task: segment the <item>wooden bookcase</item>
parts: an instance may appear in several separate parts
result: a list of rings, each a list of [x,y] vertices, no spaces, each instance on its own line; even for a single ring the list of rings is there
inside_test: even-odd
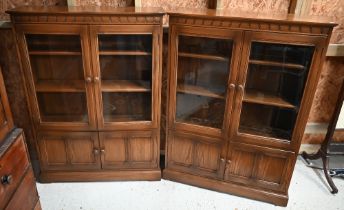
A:
[[[281,205],[288,205],[288,189],[300,145],[331,33],[335,24],[317,19],[302,18],[294,16],[256,16],[252,14],[236,14],[232,12],[207,10],[181,10],[170,14],[169,43],[169,84],[167,121],[166,169],[162,172],[164,178],[219,191],[240,195]]]
[[[9,11],[16,33],[31,114],[34,124],[41,171],[40,181],[137,180],[159,180],[161,176],[159,165],[160,106],[162,21],[163,12],[159,9],[117,8],[99,8],[95,10],[79,7],[23,7]]]

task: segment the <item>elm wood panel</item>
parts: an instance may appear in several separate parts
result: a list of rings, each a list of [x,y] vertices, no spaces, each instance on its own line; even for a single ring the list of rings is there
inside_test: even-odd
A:
[[[104,114],[102,98],[102,85],[103,81],[95,84],[96,111],[98,118],[98,130],[104,131],[123,130],[134,130],[141,129],[145,130],[158,128],[160,125],[161,86],[161,73],[162,67],[161,63],[162,51],[162,27],[155,25],[131,25],[125,26],[95,25],[90,27],[90,35],[92,59],[96,62],[92,62],[93,72],[94,77],[102,78],[99,60],[99,53],[98,38],[99,34],[121,34],[123,35],[127,34],[131,35],[136,34],[138,35],[143,34],[152,34],[152,59],[151,92],[152,96],[151,103],[151,121],[123,122],[107,122],[104,119]],[[123,86],[118,86],[118,90],[129,89]],[[105,91],[109,90],[105,85]],[[136,87],[132,88],[136,90]]]
[[[246,89],[245,91],[243,100],[244,102],[261,104],[265,105],[269,105],[281,107],[290,108],[296,108],[296,107],[287,101],[282,98],[279,97],[272,94],[267,93],[254,90],[252,90]]]
[[[39,134],[38,144],[40,149],[40,159],[42,170],[85,170],[100,169],[101,165],[100,163],[99,150],[99,145],[97,133],[89,132],[45,132]]]
[[[112,170],[90,171],[43,171],[40,175],[40,181],[44,183],[57,182],[73,182],[77,181],[78,182],[83,181],[81,182],[98,181],[161,181],[161,170],[159,169],[146,170],[144,169],[137,170],[136,168],[131,170]]]
[[[36,90],[38,92],[85,92],[86,90],[85,85],[85,81],[79,80],[70,81],[66,80],[61,81],[59,80],[42,80],[44,81],[40,81],[35,84]]]
[[[231,144],[228,154],[228,158],[224,178],[225,181],[230,181],[263,188],[285,192],[287,191],[294,162],[296,157],[295,153],[279,150],[242,144]]]
[[[146,169],[159,167],[159,144],[157,134],[151,131],[137,131],[123,132],[118,131],[118,132],[99,132],[100,140],[102,166],[103,169],[140,169],[146,168]]]
[[[33,209],[38,201],[39,200],[38,193],[36,188],[36,184],[34,176],[31,168],[30,167],[25,176],[22,180],[19,186],[11,199],[5,209],[6,210],[24,210]]]
[[[280,67],[289,68],[297,70],[302,70],[306,67],[305,66],[297,64],[289,63],[285,63],[273,61],[257,60],[250,60],[249,63],[252,64],[260,65],[273,66]]]
[[[112,51],[104,50],[100,50],[99,53],[99,55],[143,55],[141,56],[146,55],[151,55],[151,53],[150,52],[140,51]]]
[[[183,133],[178,133],[172,132],[169,136],[167,143],[167,150],[166,167],[171,168],[176,170],[203,176],[215,178],[222,178],[224,170],[224,160],[222,157],[224,152],[223,147],[224,142],[222,140],[213,138],[197,136]]]
[[[148,86],[150,85],[149,82],[144,81],[140,81],[120,80],[104,80],[102,81],[101,82],[101,91],[104,92],[147,92],[151,91],[151,88]]]
[[[80,7],[42,7],[28,6],[26,7],[21,7],[7,11],[8,14],[12,15],[12,22],[19,23],[48,23],[46,22],[55,23],[63,23],[98,24],[107,25],[111,24],[132,25],[162,25],[162,16],[165,14],[161,8],[146,8],[130,7],[120,8],[92,6]]]
[[[188,24],[192,25],[195,22],[187,18],[202,19],[205,21],[197,21],[196,25],[201,24],[209,25],[213,25],[217,27],[226,26],[222,24],[228,20],[232,20],[235,24],[231,26],[237,26],[237,22],[245,22],[245,24],[238,27],[254,27],[259,30],[259,27],[252,25],[248,26],[248,22],[254,23],[261,22],[265,24],[269,23],[273,23],[279,25],[284,26],[284,24],[298,25],[317,26],[326,26],[333,27],[337,25],[330,17],[317,17],[304,15],[290,14],[280,14],[253,12],[249,12],[235,11],[224,9],[219,10],[205,9],[179,8],[173,11],[169,11],[168,13],[170,17],[170,24],[178,23],[183,24]],[[287,30],[300,30],[295,28],[291,28]],[[265,27],[260,28],[264,30]],[[213,19],[214,21],[209,20]]]
[[[202,54],[188,53],[184,52],[180,52],[179,51],[178,56],[192,58],[196,58],[209,60],[224,61],[228,61],[228,58],[219,56],[211,55]]]
[[[330,37],[314,36],[309,36],[298,34],[278,33],[268,32],[246,32],[242,54],[245,55],[241,63],[239,77],[237,83],[237,96],[235,100],[235,106],[232,119],[233,125],[232,123],[230,134],[231,141],[258,145],[277,148],[294,151],[298,151],[300,143],[306,123],[311,103],[314,93],[316,84],[319,77],[321,63],[327,46],[326,41]],[[315,47],[312,63],[310,65],[308,78],[304,88],[304,91],[300,106],[290,141],[287,141],[280,139],[255,135],[251,135],[243,134],[238,132],[242,105],[244,94],[244,88],[248,69],[251,44],[254,41],[259,41],[267,43],[272,43],[313,46]]]
[[[279,192],[274,192],[253,187],[249,186],[241,185],[235,183],[229,182],[225,182],[213,179],[187,173],[179,172],[175,170],[171,169],[165,169],[163,172],[163,178],[168,180],[180,182],[182,183],[213,190],[231,194],[253,199],[271,203],[276,205],[283,206],[287,206],[288,200],[288,194]]]
[[[17,138],[13,138],[13,136],[9,136],[4,142],[0,149],[1,154],[0,165],[0,177],[7,175],[12,175],[12,182],[9,184],[0,184],[0,209],[4,209],[4,206],[11,197],[17,188],[20,183],[23,176],[28,169],[30,164],[28,158],[26,149],[24,143],[23,137],[22,135]]]
[[[92,83],[87,83],[85,86],[86,91],[85,93],[87,105],[85,105],[88,115],[87,122],[77,121],[79,122],[42,122],[37,97],[35,91],[35,80],[30,63],[30,58],[27,51],[27,47],[25,39],[25,34],[32,34],[30,33],[39,34],[54,35],[58,34],[67,35],[79,35],[82,51],[82,60],[81,64],[83,68],[81,72],[83,72],[82,79],[91,77],[92,74],[89,59],[90,61],[90,53],[88,49],[89,45],[89,39],[87,26],[77,25],[69,26],[71,25],[51,25],[29,24],[23,24],[21,25],[15,25],[15,29],[17,36],[17,43],[19,50],[18,50],[22,59],[21,60],[26,87],[28,100],[32,118],[34,123],[35,130],[53,130],[78,131],[82,130],[86,131],[96,129],[96,117],[94,109],[95,109],[93,89]],[[80,75],[73,75],[73,77],[77,76],[80,77]]]
[[[14,125],[12,115],[10,108],[5,86],[3,77],[2,72],[1,65],[0,67],[0,113],[0,145],[2,141],[3,143],[5,137],[8,133],[10,131],[14,128]]]
[[[215,92],[209,90],[200,86],[189,85],[183,84],[179,84],[177,87],[177,92],[192,94],[203,96],[205,96],[215,98],[224,99],[224,96],[221,95]]]
[[[29,51],[28,54],[31,55],[51,55],[68,56],[72,56],[76,55],[74,56],[82,55],[81,52],[75,52],[59,51]]]

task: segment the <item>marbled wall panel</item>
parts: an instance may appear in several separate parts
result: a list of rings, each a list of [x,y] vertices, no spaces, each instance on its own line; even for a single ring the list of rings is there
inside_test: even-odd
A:
[[[288,13],[289,3],[290,0],[241,0],[219,0],[218,3],[218,8],[225,9],[234,10],[238,10],[246,12],[252,12],[280,14],[286,14]]]
[[[0,0],[0,21],[3,20],[9,20],[9,15],[5,14],[5,12],[6,10],[20,6],[31,5],[29,6],[38,5],[50,5],[48,6],[55,5],[67,5],[67,0]]]
[[[340,87],[344,77],[344,59],[341,57],[336,58],[330,57],[325,61],[320,78],[308,121],[310,122],[323,123],[328,123],[334,110],[335,104],[337,100]],[[338,25],[334,30],[330,42],[338,44],[340,43],[344,43],[344,0],[312,0],[308,14],[308,15],[319,16],[330,16]],[[326,135],[318,134],[306,134],[303,139],[302,143],[321,143]],[[337,132],[334,136],[335,141],[344,141],[344,132]]]
[[[141,0],[141,6],[144,7],[162,7],[164,10],[169,11],[173,11],[177,9],[178,7],[189,8],[207,8],[208,6],[208,0],[187,0],[189,1],[181,0]]]
[[[117,7],[121,7],[134,6],[134,0],[75,0],[74,2],[74,6],[102,6]]]

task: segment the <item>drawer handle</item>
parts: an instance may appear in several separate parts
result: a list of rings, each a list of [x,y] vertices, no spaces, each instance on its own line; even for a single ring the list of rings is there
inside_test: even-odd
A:
[[[12,183],[13,179],[12,175],[5,175],[1,177],[1,182],[3,185],[7,185]]]

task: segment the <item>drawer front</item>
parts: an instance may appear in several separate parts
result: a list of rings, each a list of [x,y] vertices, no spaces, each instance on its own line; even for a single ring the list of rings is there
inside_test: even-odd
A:
[[[37,189],[36,191],[36,186],[34,177],[31,167],[26,174],[24,178],[20,184],[12,198],[5,209],[6,210],[23,210],[34,209],[38,200],[39,199]]]
[[[29,164],[27,153],[23,139],[22,133],[1,159],[0,162],[0,179],[4,180],[7,178],[8,182],[0,181],[0,209],[3,209],[3,205],[5,205],[19,184]]]

